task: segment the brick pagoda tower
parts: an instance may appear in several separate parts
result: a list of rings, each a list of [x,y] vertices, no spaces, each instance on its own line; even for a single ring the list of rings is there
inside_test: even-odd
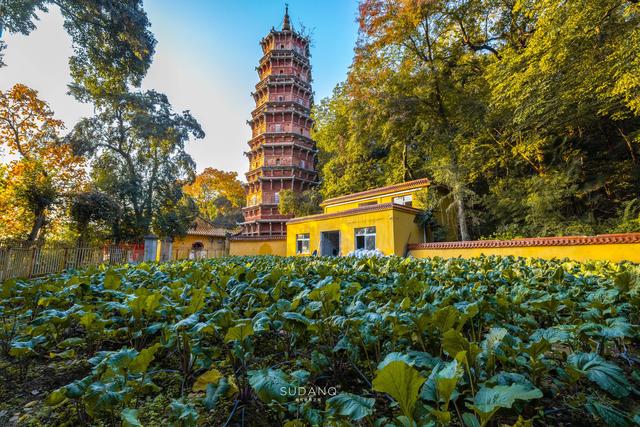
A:
[[[286,222],[291,216],[280,214],[278,207],[280,191],[287,189],[300,192],[317,185],[316,158],[316,144],[309,136],[313,121],[310,117],[310,110],[313,100],[309,45],[309,40],[296,32],[291,25],[287,6],[281,30],[272,29],[260,42],[264,54],[256,68],[260,79],[252,95],[257,104],[248,123],[252,129],[252,138],[248,143],[251,151],[245,153],[251,163],[247,176],[247,207],[243,208],[244,221],[242,235],[255,237],[286,236]]]

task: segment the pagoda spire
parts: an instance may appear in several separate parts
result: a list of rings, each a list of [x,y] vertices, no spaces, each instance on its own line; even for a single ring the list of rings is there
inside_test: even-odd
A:
[[[291,30],[290,20],[288,12],[288,4],[285,4],[285,13],[283,21],[282,29],[283,31],[287,30]]]

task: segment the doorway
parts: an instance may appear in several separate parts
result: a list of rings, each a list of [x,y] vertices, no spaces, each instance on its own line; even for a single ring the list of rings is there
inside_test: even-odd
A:
[[[338,256],[340,253],[340,231],[328,231],[324,232],[321,232],[320,247],[320,256]]]

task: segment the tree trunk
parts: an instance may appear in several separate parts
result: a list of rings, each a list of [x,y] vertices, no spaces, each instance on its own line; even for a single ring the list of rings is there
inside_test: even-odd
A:
[[[36,213],[36,217],[30,233],[28,237],[28,242],[32,242],[36,241],[45,221],[45,211],[43,210]]]
[[[465,212],[464,202],[461,196],[459,195],[455,197],[456,201],[457,209],[457,216],[460,233],[460,240],[465,241],[470,240],[470,236],[468,230],[466,217]]]
[[[403,174],[403,181],[413,180],[413,176],[410,170],[408,163],[408,148],[406,142],[403,146],[402,156]]]

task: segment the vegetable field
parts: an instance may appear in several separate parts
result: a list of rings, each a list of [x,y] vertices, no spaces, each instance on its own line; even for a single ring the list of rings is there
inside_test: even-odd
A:
[[[0,320],[0,425],[140,425],[289,426],[409,426],[596,425],[629,426],[640,423],[640,267],[630,264],[584,263],[493,257],[464,260],[381,258],[229,258],[116,268],[98,268],[28,281],[8,281],[1,285]]]

